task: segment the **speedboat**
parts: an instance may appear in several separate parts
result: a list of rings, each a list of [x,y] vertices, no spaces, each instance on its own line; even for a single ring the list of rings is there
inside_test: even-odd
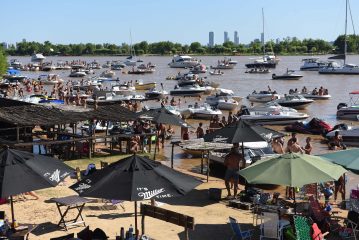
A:
[[[304,109],[312,103],[315,101],[311,99],[307,99],[301,95],[285,95],[284,98],[282,98],[275,100],[275,102],[282,106],[297,109]]]
[[[3,75],[3,78],[8,80],[10,82],[22,81],[26,78],[28,77],[21,75],[21,72],[18,70],[13,69],[9,69],[5,75]]]
[[[222,62],[221,61],[218,65],[217,63],[217,66],[210,66],[211,69],[220,69],[224,70],[227,69],[233,69],[235,65],[233,64],[226,63]]]
[[[110,64],[111,71],[112,70],[122,70],[122,68],[126,67],[126,64],[123,63],[118,61],[112,61]]]
[[[258,94],[255,90],[253,93],[248,95],[247,98],[249,101],[254,102],[269,102],[278,99],[280,99],[280,95],[275,92],[276,91],[271,92],[267,91],[260,91]]]
[[[94,100],[93,98],[87,99],[86,98],[86,103],[90,105],[94,105],[95,103],[100,106],[103,105],[111,105],[121,103],[124,101],[142,101],[146,100],[144,95],[126,95],[128,96],[122,95],[117,95],[113,93],[108,93],[104,96],[97,96]]]
[[[334,61],[330,62],[325,66],[320,68],[318,72],[321,74],[334,74],[353,75],[358,75],[359,73],[359,66],[354,64],[347,64],[341,65],[336,62],[332,62]]]
[[[172,68],[190,68],[195,66],[199,64],[199,61],[196,60],[189,56],[185,55],[175,55],[172,60],[168,65]]]
[[[181,87],[180,87],[176,85],[174,89],[170,91],[170,95],[191,96],[200,96],[206,92],[208,90],[204,87],[201,87],[197,85],[189,85]]]
[[[271,53],[267,53],[269,54],[265,54],[262,58],[256,59],[251,63],[246,64],[244,65],[248,68],[275,68],[277,64],[279,61],[279,59]]]
[[[41,66],[41,71],[50,71],[55,70],[58,68],[50,62],[45,62],[47,63],[43,63]]]
[[[345,130],[335,130],[328,133],[326,135],[327,138],[330,139],[334,138],[335,134],[336,131],[338,131],[341,136],[342,136],[343,142],[345,145],[355,147],[359,147],[359,128],[352,128]]]
[[[352,91],[354,92],[350,92],[350,98],[349,105],[345,103],[339,103],[337,107],[337,118],[342,119],[352,120],[356,120],[359,121],[359,91]]]
[[[21,62],[16,59],[11,59],[10,61],[10,65],[9,63],[10,67],[11,67],[16,70],[19,70],[23,68],[21,67],[23,67]]]
[[[31,62],[41,62],[45,60],[46,58],[42,55],[44,54],[38,53],[37,54],[33,54],[31,58]]]
[[[288,70],[287,68],[287,70],[284,74],[280,75],[272,74],[272,80],[298,80],[304,76],[302,75],[296,74],[295,75],[294,70]]]
[[[328,94],[324,95],[314,94],[310,93],[306,93],[300,92],[302,93],[298,93],[290,94],[291,95],[301,95],[307,99],[320,100],[329,100],[331,97],[332,96]]]
[[[206,73],[207,71],[207,69],[205,65],[203,64],[199,64],[195,66],[190,69],[190,73],[195,74]]]
[[[209,74],[212,75],[223,75],[224,73],[220,71],[210,71]]]
[[[270,101],[272,102],[269,102],[257,105],[250,108],[250,111],[261,113],[265,114],[269,112],[297,112],[297,110],[288,107],[284,107],[280,105],[275,101]]]
[[[88,68],[93,69],[100,69],[103,67],[99,64],[101,63],[98,63],[96,60],[94,61],[89,64],[88,63]]]
[[[114,76],[115,78],[116,73],[110,70],[105,70],[107,71],[102,72],[100,76],[101,77],[107,78],[111,78],[111,80]]]
[[[72,70],[69,76],[70,77],[85,77],[87,75],[86,72],[80,69],[76,70]]]
[[[125,61],[123,63],[127,66],[136,66],[137,64],[137,59],[135,59],[135,57],[131,55],[132,56],[127,57]]]
[[[205,104],[198,106],[195,103],[194,107],[193,105],[188,105],[188,108],[180,110],[182,116],[183,116],[186,118],[206,119],[210,119],[215,116],[218,115],[222,115],[222,111],[218,109],[214,109],[214,108],[207,104]]]
[[[141,80],[136,80],[135,85],[135,89],[138,90],[148,90],[152,89],[156,87],[156,82],[145,83]]]
[[[152,89],[148,90],[150,91],[145,92],[145,97],[148,99],[161,99],[165,98],[166,95],[168,95],[168,92],[163,90],[158,90],[154,88]]]
[[[62,80],[59,75],[55,74],[43,74],[38,77],[38,81],[42,84],[47,85],[55,85],[59,83],[61,83],[63,82],[63,78]]]
[[[249,73],[260,74],[264,74],[272,72],[270,70],[265,68],[261,68],[257,69],[258,68],[252,68],[252,69],[245,71],[245,73]]]
[[[255,124],[266,125],[285,125],[293,123],[298,121],[302,121],[309,117],[309,115],[304,113],[297,112],[291,111],[280,111],[280,110],[265,112],[267,113],[263,112],[256,111],[253,109],[243,108],[242,106],[240,117],[241,119],[246,120],[250,122]]]
[[[301,71],[318,71],[321,67],[325,67],[327,64],[328,63],[319,60],[319,58],[305,58],[307,59],[302,59],[303,64],[300,68]]]
[[[208,105],[216,107],[217,109],[224,110],[232,111],[237,108],[239,104],[238,101],[234,100],[232,97],[228,96],[215,95],[213,96],[208,96],[205,101]]]
[[[97,132],[103,132],[108,130],[112,130],[114,126],[114,125],[110,120],[107,124],[105,121],[97,121],[94,129]],[[87,123],[86,123],[80,127],[83,131],[84,130],[88,131],[90,127],[91,126]]]

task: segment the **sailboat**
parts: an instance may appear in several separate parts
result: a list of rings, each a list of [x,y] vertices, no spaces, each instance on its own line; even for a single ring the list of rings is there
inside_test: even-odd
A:
[[[331,61],[324,67],[320,68],[318,72],[321,74],[338,74],[355,75],[359,75],[359,66],[354,64],[350,64],[346,63],[347,47],[347,25],[348,1],[350,0],[346,0],[345,22],[345,26],[344,45],[344,53],[342,54],[331,57],[328,59],[338,59],[343,60],[343,65],[341,65],[337,62],[333,61]]]
[[[134,49],[133,50],[132,39],[132,35],[130,30],[130,56],[126,58],[126,60],[124,62],[125,65],[128,66],[135,66],[137,65],[137,61]]]
[[[264,11],[262,7],[262,27],[263,25],[262,34],[262,39],[263,57],[258,59],[254,60],[254,62],[246,64],[244,65],[248,68],[275,68],[279,60],[272,52],[270,53],[266,53],[265,47],[264,34],[265,33],[264,28]]]

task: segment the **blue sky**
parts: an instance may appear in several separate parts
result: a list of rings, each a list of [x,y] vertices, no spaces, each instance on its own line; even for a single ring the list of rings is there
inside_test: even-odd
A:
[[[204,44],[208,44],[208,31],[214,31],[216,43],[223,43],[223,32],[228,30],[231,41],[233,38],[233,31],[238,30],[241,43],[248,43],[254,39],[259,38],[262,30],[261,8],[264,7],[265,17],[266,39],[284,38],[288,36],[301,38],[320,38],[331,41],[344,32],[345,0],[224,0],[128,0],[1,0],[0,30],[0,42],[16,43],[24,38],[29,41],[43,41],[48,40],[55,43],[84,43],[88,42],[99,43],[114,43],[119,44],[130,41],[129,31],[132,31],[133,42],[147,41],[152,42],[169,40],[174,42],[187,43],[198,41]],[[359,25],[359,1],[350,0],[355,26]],[[349,24],[349,33],[353,32],[351,24]]]

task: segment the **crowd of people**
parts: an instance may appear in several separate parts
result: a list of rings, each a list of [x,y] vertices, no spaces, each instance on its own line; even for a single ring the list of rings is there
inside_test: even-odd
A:
[[[324,86],[322,86],[318,89],[319,88],[315,88],[311,91],[308,91],[308,90],[305,85],[300,92],[296,87],[294,90],[292,89],[289,90],[289,94],[297,94],[295,93],[304,94],[308,94],[322,96],[329,95],[329,93],[328,89],[322,87]]]

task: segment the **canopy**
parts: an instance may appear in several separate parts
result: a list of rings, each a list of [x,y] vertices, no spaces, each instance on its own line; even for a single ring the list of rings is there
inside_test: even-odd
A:
[[[238,172],[250,183],[257,184],[271,184],[282,185],[292,187],[301,187],[304,185],[314,183],[337,180],[347,171],[342,167],[329,162],[320,157],[304,154],[288,153],[277,157],[266,160],[259,161],[252,165]]]
[[[320,156],[327,160],[331,162],[342,166],[348,169],[353,170],[359,171],[359,148],[355,148],[347,150],[333,152],[319,155]]]
[[[187,126],[187,123],[177,116],[173,114],[164,107],[161,108],[153,109],[139,113],[139,118],[147,118],[156,123],[168,124],[173,125],[183,126]]]

